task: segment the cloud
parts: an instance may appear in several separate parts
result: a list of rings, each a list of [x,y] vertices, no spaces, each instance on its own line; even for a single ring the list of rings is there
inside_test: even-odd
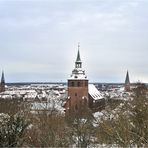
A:
[[[140,0],[91,0],[93,1],[87,0],[83,1],[75,0],[70,1],[64,0],[55,0],[57,1],[49,0],[30,0],[24,1],[12,0],[14,1],[4,0],[0,2],[0,41],[1,39],[0,48],[1,53],[0,56],[0,67],[6,67],[10,77],[12,73],[15,73],[15,78],[20,80],[23,79],[30,81],[32,79],[37,81],[44,79],[62,79],[66,80],[73,68],[77,49],[77,42],[81,42],[81,53],[84,67],[88,72],[88,76],[91,80],[96,81],[100,80],[101,81],[122,81],[124,74],[120,75],[119,73],[124,73],[127,69],[142,73],[143,73],[144,77],[146,72],[144,67],[147,67],[147,50],[148,46],[147,44],[148,30],[147,23],[148,11],[146,6],[147,2]],[[27,79],[23,73],[29,73]],[[22,76],[18,77],[20,71]],[[34,79],[32,75],[36,75]],[[23,71],[22,67],[26,69]],[[43,79],[43,73],[45,74]]]

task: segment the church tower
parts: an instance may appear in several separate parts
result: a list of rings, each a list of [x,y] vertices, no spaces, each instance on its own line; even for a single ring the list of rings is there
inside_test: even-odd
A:
[[[73,69],[72,74],[68,80],[68,96],[65,106],[66,112],[77,111],[82,107],[82,105],[88,106],[88,80],[86,74],[85,76],[85,72],[82,68],[82,62],[80,57],[80,53],[79,51],[80,45],[78,45],[78,50],[74,71]]]
[[[127,72],[125,82],[124,90],[126,91],[130,91],[130,85],[129,74],[127,70]]]
[[[5,90],[5,83],[4,72],[2,70],[2,74],[0,87],[0,92],[4,92]]]

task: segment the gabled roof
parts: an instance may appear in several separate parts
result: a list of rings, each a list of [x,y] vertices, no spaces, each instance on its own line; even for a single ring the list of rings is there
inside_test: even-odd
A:
[[[90,96],[95,100],[103,99],[103,96],[102,95],[95,86],[96,85],[90,84],[88,86],[89,91],[88,89],[88,91]]]

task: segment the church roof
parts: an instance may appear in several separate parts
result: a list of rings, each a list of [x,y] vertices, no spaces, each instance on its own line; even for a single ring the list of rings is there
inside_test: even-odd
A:
[[[95,86],[96,85],[90,84],[88,86],[89,91],[88,91],[90,96],[95,100],[103,99],[103,96],[102,95]]]

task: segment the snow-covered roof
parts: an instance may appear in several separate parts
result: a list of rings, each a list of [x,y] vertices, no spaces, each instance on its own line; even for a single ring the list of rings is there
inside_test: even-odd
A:
[[[87,80],[87,76],[85,75],[85,71],[81,68],[75,68],[72,72],[72,74],[70,78],[68,79],[70,80],[74,80],[72,79],[77,80],[82,80],[80,79],[85,80]]]
[[[101,93],[99,92],[95,86],[96,85],[90,84],[88,86],[89,91],[89,95],[95,100],[103,99],[103,97]]]

